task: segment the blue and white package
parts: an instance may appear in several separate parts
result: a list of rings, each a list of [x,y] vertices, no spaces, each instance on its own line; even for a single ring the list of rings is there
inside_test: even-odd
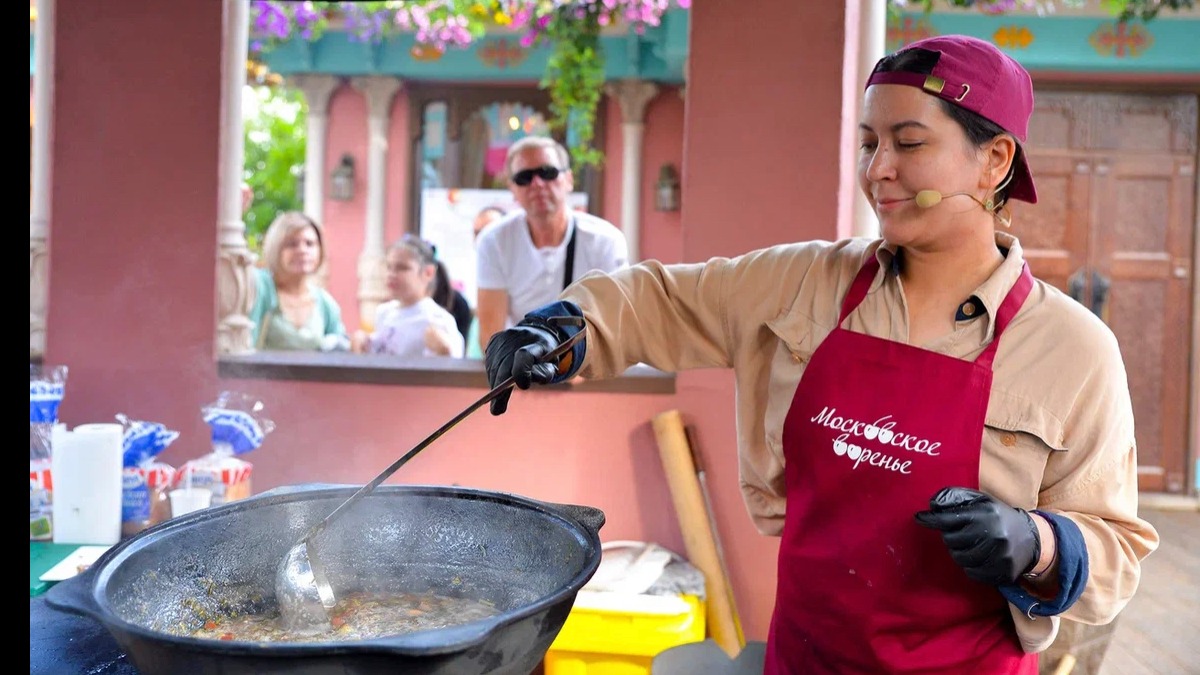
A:
[[[51,438],[53,426],[58,422],[59,407],[63,399],[68,368],[64,365],[46,366],[39,364],[30,364],[30,541],[48,541],[53,539],[51,457],[52,449]]]
[[[122,509],[123,534],[128,536],[168,517],[170,512],[155,514],[155,504],[167,501],[166,492],[171,488],[175,475],[175,469],[169,465],[155,461],[156,457],[179,437],[179,432],[167,429],[163,424],[132,420],[120,413],[116,418],[124,425],[123,444]]]
[[[132,420],[122,415],[117,415],[117,419],[125,426],[123,441],[123,467],[139,467],[150,461],[178,438],[179,432],[167,429],[163,424]]]
[[[58,409],[64,395],[65,385],[59,382],[36,381],[30,380],[30,423],[55,423],[58,418]]]
[[[205,411],[204,420],[210,427],[214,450],[220,452],[226,449],[233,454],[239,455],[258,448],[263,442],[265,435],[261,425],[248,413],[238,410],[216,408]]]

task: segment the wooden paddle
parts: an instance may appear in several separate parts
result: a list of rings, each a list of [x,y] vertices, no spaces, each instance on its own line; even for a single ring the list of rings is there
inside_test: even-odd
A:
[[[717,645],[731,658],[737,656],[746,645],[725,563],[717,538],[715,523],[693,452],[679,410],[671,410],[655,416],[652,420],[665,472],[684,539],[688,560],[704,574],[706,582],[706,619],[708,631]]]

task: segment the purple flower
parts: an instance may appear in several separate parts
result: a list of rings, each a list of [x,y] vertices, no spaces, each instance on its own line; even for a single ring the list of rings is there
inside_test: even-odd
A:
[[[256,13],[254,20],[254,33],[280,39],[286,39],[290,33],[290,23],[286,14],[282,8],[270,2],[262,1],[254,3],[252,8]]]
[[[982,4],[980,9],[985,13],[990,14],[1000,14],[1016,8],[1016,0],[989,0]]]

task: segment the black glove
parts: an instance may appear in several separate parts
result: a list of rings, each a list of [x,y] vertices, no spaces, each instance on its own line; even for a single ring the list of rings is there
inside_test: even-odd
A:
[[[994,585],[1011,584],[1038,562],[1041,551],[1040,537],[1035,522],[1025,510],[1008,506],[991,496],[976,490],[959,487],[947,487],[938,492],[930,501],[930,510],[916,513],[915,518],[920,525],[942,531],[942,537],[954,561],[974,580]]]
[[[558,374],[558,364],[541,362],[544,356],[560,345],[566,339],[552,330],[523,321],[515,326],[497,333],[490,338],[485,351],[485,364],[490,387],[494,388],[509,377],[514,377],[516,386],[524,390],[529,388],[532,383],[547,384],[553,381]],[[500,415],[505,412],[512,390],[508,389],[490,402],[491,415]]]

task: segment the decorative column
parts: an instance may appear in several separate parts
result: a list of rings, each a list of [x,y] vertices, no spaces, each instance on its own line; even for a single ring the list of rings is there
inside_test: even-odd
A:
[[[865,83],[876,62],[885,55],[886,33],[886,0],[862,0],[859,9],[859,17],[857,55],[857,78],[853,85],[856,89],[856,107],[852,123],[857,134],[857,126],[860,121]],[[853,186],[853,218],[851,232],[853,236],[875,237],[879,235],[878,219],[858,186],[856,162],[848,162],[843,169],[851,174],[848,179]]]
[[[658,93],[658,87],[652,83],[641,80],[622,80],[606,85],[605,92],[619,101],[622,114],[622,137],[623,141],[622,164],[621,218],[620,225],[627,239],[630,263],[640,260],[640,221],[643,137],[644,133],[644,115],[646,104]]]
[[[31,160],[32,164],[30,218],[30,358],[39,357],[44,354],[48,289],[48,246],[50,198],[50,151],[54,72],[53,63],[55,0],[37,0],[36,6],[35,45],[34,120],[32,132]]]
[[[222,85],[223,89],[219,146],[218,232],[217,289],[218,316],[216,341],[218,354],[239,354],[253,351],[251,332],[253,325],[248,316],[254,300],[251,269],[257,257],[247,247],[241,203],[241,188],[244,166],[244,147],[242,113],[242,91],[245,84],[248,37],[248,3],[243,0],[225,0],[222,61]]]
[[[328,106],[332,94],[340,84],[340,79],[334,76],[314,74],[301,74],[289,78],[288,85],[300,90],[305,97],[308,109],[307,122],[306,152],[303,209],[305,213],[323,224],[323,216],[325,171],[324,162],[327,144]]]
[[[388,298],[386,286],[385,237],[384,215],[386,184],[386,162],[388,147],[387,135],[392,101],[403,84],[398,78],[384,77],[355,77],[350,83],[366,96],[369,111],[368,128],[369,132],[368,143],[367,206],[364,242],[358,263],[360,317],[373,317],[376,305]]]

